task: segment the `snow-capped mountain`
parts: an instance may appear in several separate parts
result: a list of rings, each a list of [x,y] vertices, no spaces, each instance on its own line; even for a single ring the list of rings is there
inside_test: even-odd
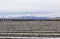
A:
[[[11,17],[12,16],[6,18],[5,16],[3,19],[10,19],[21,20],[46,20],[50,18],[48,17],[44,17],[32,16],[23,16]]]
[[[43,17],[31,16],[23,16],[19,17],[15,17],[15,19],[37,19],[35,20],[42,19],[48,19],[50,17]]]
[[[15,19],[26,20],[44,20],[56,18],[54,17],[43,16],[35,15],[28,14],[26,15],[16,15],[4,16],[0,16],[0,19]]]

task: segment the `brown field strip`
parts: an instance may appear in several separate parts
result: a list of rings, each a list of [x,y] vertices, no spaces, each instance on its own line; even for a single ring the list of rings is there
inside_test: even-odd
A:
[[[24,33],[20,32],[21,33],[17,32],[13,33],[12,32],[6,33],[7,32],[3,33],[0,33],[0,37],[3,36],[4,37],[8,36],[9,37],[60,37],[60,32],[22,32]]]

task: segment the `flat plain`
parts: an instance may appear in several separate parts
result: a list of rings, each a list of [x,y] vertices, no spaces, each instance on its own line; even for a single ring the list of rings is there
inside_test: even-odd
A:
[[[49,31],[60,32],[60,21],[0,21],[0,32],[15,32],[28,31],[44,31],[42,32],[46,31],[51,32]]]

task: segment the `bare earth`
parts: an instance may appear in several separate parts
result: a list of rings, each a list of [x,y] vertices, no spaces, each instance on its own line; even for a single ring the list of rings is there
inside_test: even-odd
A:
[[[60,32],[60,21],[0,21],[0,32],[15,32],[28,31],[51,31]]]

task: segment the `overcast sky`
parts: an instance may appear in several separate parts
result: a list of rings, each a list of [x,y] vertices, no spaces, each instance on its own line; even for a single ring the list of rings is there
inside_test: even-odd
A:
[[[21,14],[21,12],[25,12],[26,13],[26,12],[36,12],[37,11],[37,12],[40,12],[39,14],[45,14],[46,15],[47,13],[50,14],[54,13],[56,15],[57,14],[60,15],[60,0],[0,0],[0,15],[4,15],[5,14],[5,15],[8,15],[8,13],[11,13],[11,14],[14,13],[14,14],[17,14],[17,13],[19,14]],[[46,13],[41,13],[41,11]],[[50,13],[48,13],[49,11]],[[16,12],[16,13],[13,12]],[[45,12],[45,11],[47,11]],[[19,13],[18,12],[19,12]],[[47,12],[47,13],[46,12]],[[30,14],[30,13],[29,14]]]

